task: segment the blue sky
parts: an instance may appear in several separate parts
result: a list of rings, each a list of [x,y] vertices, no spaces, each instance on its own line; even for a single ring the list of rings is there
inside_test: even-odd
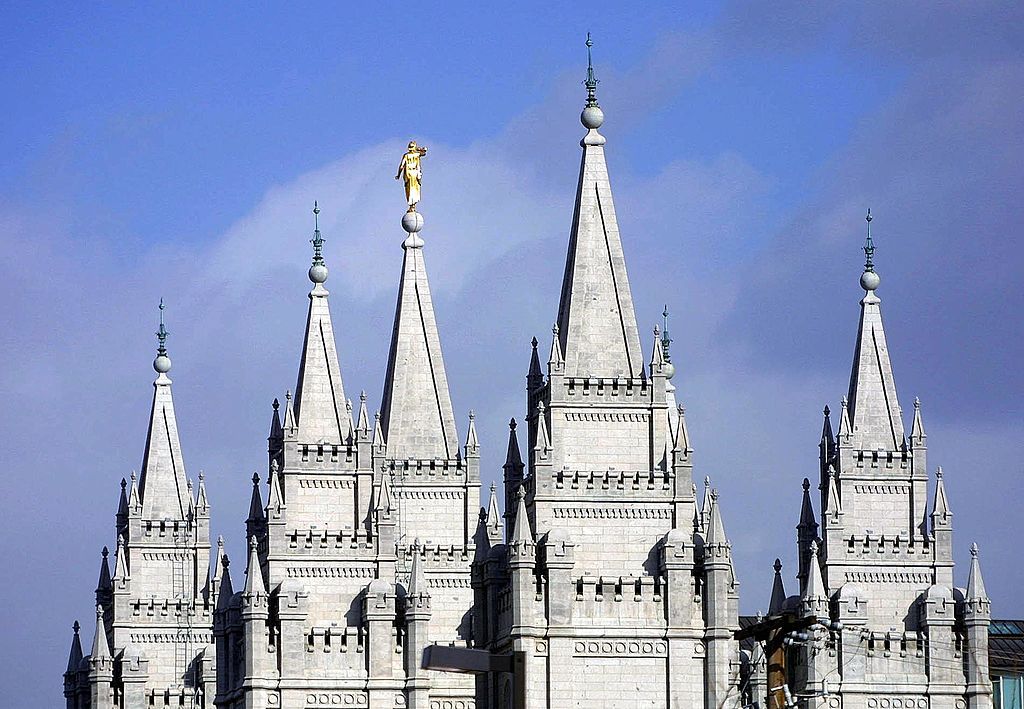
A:
[[[855,337],[864,209],[872,206],[885,322],[903,408],[922,398],[931,466],[943,465],[955,515],[958,583],[965,583],[968,545],[979,542],[995,615],[1022,616],[1018,508],[1024,426],[1021,250],[1024,137],[1024,12],[1012,3],[652,4],[520,4],[500,16],[475,3],[415,10],[407,4],[380,5],[370,12],[328,3],[156,7],[38,3],[0,7],[0,155],[0,295],[4,301],[0,383],[7,509],[0,522],[9,582],[1,614],[0,703],[14,707],[57,704],[73,619],[89,619],[101,546],[111,545],[119,479],[140,464],[149,404],[157,300],[166,297],[177,411],[190,476],[206,470],[216,530],[238,555],[252,471],[262,469],[271,400],[293,386],[304,321],[311,201],[319,199],[345,386],[379,404],[400,256],[402,196],[391,177],[404,141],[414,136],[431,147],[423,206],[428,259],[452,393],[462,426],[473,407],[484,446],[485,482],[499,475],[507,417],[521,415],[529,337],[545,340],[555,314],[578,161],[585,32],[592,31],[609,162],[639,322],[653,324],[669,303],[679,392],[687,407],[700,477],[709,473],[719,489],[737,560],[744,612],[765,608],[775,555],[792,574],[801,479],[814,474],[821,408],[845,393]]]

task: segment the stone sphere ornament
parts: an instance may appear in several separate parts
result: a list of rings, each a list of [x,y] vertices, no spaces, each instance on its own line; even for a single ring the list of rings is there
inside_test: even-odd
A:
[[[860,283],[863,289],[867,291],[872,291],[876,290],[880,283],[880,277],[875,271],[864,271],[860,279]]]
[[[422,230],[424,223],[423,217],[419,212],[413,211],[409,211],[404,214],[402,218],[402,226],[405,231],[411,234],[416,233]]]
[[[581,114],[581,122],[586,129],[598,129],[604,123],[604,115],[602,109],[598,106],[586,106]]]
[[[326,265],[322,264],[313,264],[308,271],[308,276],[311,282],[315,284],[322,284],[327,280],[328,272]]]
[[[167,355],[163,354],[156,357],[153,362],[153,367],[156,372],[160,374],[165,374],[169,372],[171,368],[171,360]]]

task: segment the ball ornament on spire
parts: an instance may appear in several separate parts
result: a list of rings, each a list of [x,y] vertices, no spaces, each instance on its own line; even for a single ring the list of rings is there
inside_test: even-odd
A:
[[[171,360],[167,353],[166,344],[166,340],[169,334],[165,327],[163,313],[165,306],[163,299],[161,298],[159,306],[160,314],[159,328],[157,332],[158,346],[157,356],[153,362],[153,367],[156,372],[161,375],[167,374],[171,368]]]
[[[424,224],[424,220],[421,213],[417,211],[407,211],[403,216],[401,221],[402,227],[407,233],[412,234],[419,233],[422,229]]]
[[[318,216],[320,212],[317,201],[315,201],[313,211],[315,224],[314,235],[311,241],[314,251],[313,261],[308,273],[309,280],[316,285],[322,284],[327,280],[328,272],[322,253],[324,239],[321,234],[318,225]]]

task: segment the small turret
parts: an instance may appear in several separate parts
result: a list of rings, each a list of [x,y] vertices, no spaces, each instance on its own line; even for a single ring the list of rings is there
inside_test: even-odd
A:
[[[801,591],[806,587],[808,569],[811,564],[811,554],[810,549],[812,545],[817,548],[816,541],[818,537],[818,524],[815,517],[810,494],[810,482],[808,478],[803,479],[803,491],[800,517],[797,529],[799,560],[799,566],[797,575]]]
[[[528,394],[539,388],[543,383],[543,375],[539,358],[538,347],[538,340],[534,336],[531,341],[532,348],[530,362],[527,377],[527,390]]]
[[[503,536],[503,529],[502,518],[499,512],[498,507],[496,491],[496,485],[492,482],[490,486],[490,491],[487,512],[487,524],[486,528],[489,545],[492,546],[501,543]]]
[[[112,656],[110,650],[107,633],[104,620],[104,610],[102,606],[96,605],[96,627],[91,652],[91,658],[93,662],[100,660],[111,660]]]
[[[971,547],[971,564],[967,584],[963,615],[967,633],[967,646],[963,655],[969,658],[967,670],[968,678],[967,691],[968,709],[992,709],[992,690],[989,667],[989,628],[991,621],[991,603],[986,590],[980,567],[978,544],[974,543]]]
[[[108,548],[104,546],[101,553],[101,562],[99,576],[96,591],[96,603],[106,608],[108,607],[112,596],[113,588],[110,569],[108,561],[109,552]]]
[[[272,404],[272,418],[268,440],[268,453],[271,459],[277,457],[281,452],[283,446],[284,432],[281,421],[279,400],[275,398]]]
[[[818,545],[816,541],[811,541],[809,548],[809,562],[805,586],[801,598],[801,603],[804,613],[822,618],[828,618],[829,595],[822,577],[818,552]]]
[[[509,422],[509,435],[506,459],[503,468],[504,498],[504,526],[506,533],[510,534],[514,524],[514,518],[516,507],[516,494],[523,480],[524,464],[521,455],[516,431],[517,427],[516,419],[512,418]]]
[[[73,624],[73,635],[66,673],[77,673],[83,657],[83,653],[80,638],[80,623],[76,620]]]
[[[552,328],[552,341],[549,353],[548,368],[549,374],[557,374],[562,372],[564,368],[564,362],[559,334],[559,327],[557,323]]]
[[[833,462],[835,454],[835,441],[830,416],[830,409],[827,404],[823,410],[823,425],[821,437],[819,443],[820,479],[820,486],[824,487],[827,468]]]
[[[781,613],[784,608],[787,597],[781,572],[783,567],[780,559],[776,558],[774,564],[774,577],[769,606],[768,615],[775,615]]]
[[[259,486],[260,480],[259,474],[254,472],[252,476],[252,488],[248,516],[246,522],[246,537],[249,538],[255,537],[261,540],[266,530],[266,518],[262,499]]]
[[[248,566],[246,570],[246,581],[243,590],[243,596],[248,599],[266,595],[266,588],[263,577],[258,551],[258,541],[255,535],[249,537],[249,549]]]

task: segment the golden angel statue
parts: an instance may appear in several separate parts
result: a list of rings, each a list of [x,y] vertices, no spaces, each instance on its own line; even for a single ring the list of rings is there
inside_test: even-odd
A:
[[[421,159],[427,152],[426,147],[419,147],[415,141],[409,141],[407,152],[402,157],[395,180],[404,177],[405,189],[409,212],[416,212],[416,204],[420,201],[421,193]]]

